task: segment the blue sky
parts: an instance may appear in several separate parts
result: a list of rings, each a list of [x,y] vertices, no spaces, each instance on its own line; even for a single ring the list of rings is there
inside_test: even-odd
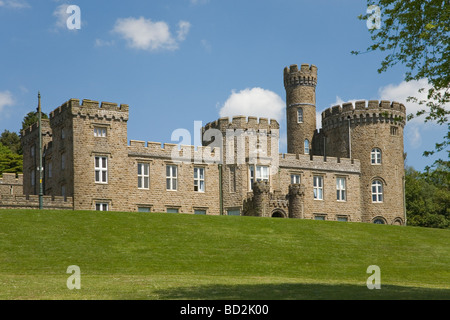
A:
[[[400,65],[382,74],[376,73],[383,56],[378,53],[351,55],[352,50],[365,50],[371,42],[366,22],[358,20],[357,16],[366,12],[366,2],[354,0],[327,1],[323,0],[178,0],[126,1],[0,0],[0,130],[19,131],[24,115],[37,107],[37,92],[41,91],[43,111],[48,113],[71,98],[95,100],[129,104],[128,139],[170,143],[173,130],[184,128],[193,133],[194,121],[210,122],[237,109],[244,115],[267,116],[280,120],[282,138],[279,151],[285,152],[285,136],[283,68],[292,64],[314,63],[319,69],[317,92],[317,113],[337,103],[354,100],[387,99],[406,103],[405,98],[427,83],[403,83],[404,68]],[[433,163],[433,158],[422,158],[423,151],[432,149],[434,145],[446,132],[444,127],[415,120],[407,124],[405,132],[405,150],[408,154],[407,163],[420,170]],[[67,5],[76,5],[80,8],[81,28],[70,30],[66,24],[71,15],[66,13]],[[406,105],[409,111],[417,110],[417,106]]]

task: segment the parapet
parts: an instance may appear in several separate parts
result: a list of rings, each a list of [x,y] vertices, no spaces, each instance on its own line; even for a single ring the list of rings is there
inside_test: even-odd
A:
[[[128,120],[129,108],[128,104],[121,104],[120,107],[117,103],[105,102],[100,102],[92,100],[84,99],[80,105],[80,99],[70,99],[59,107],[52,111],[49,116],[51,120],[60,115],[66,112],[71,112],[69,113],[73,115],[88,116],[100,116],[113,119],[117,119]]]
[[[0,184],[7,185],[23,185],[23,174],[20,174],[16,175],[15,173],[3,173],[3,177],[1,178],[0,179]]]
[[[256,131],[259,130],[265,130],[269,133],[271,133],[271,130],[280,128],[279,124],[276,120],[272,119],[264,118],[263,117],[259,118],[252,116],[247,117],[242,115],[233,116],[231,122],[228,117],[223,117],[216,120],[212,122],[206,124],[202,129],[203,134],[207,129],[217,129],[224,132],[228,129],[240,129],[247,130],[252,129]]]
[[[294,64],[289,67],[285,67],[284,72],[284,82],[285,88],[296,86],[317,86],[317,68],[315,65],[303,64],[298,69],[298,65]]]
[[[39,195],[0,195],[0,209],[39,209]],[[43,205],[44,209],[51,210],[73,210],[73,199],[72,197],[48,196],[43,196]]]
[[[344,123],[347,125],[349,118],[352,123],[360,123],[387,122],[398,124],[402,126],[406,125],[406,109],[404,105],[398,102],[392,102],[384,100],[381,101],[375,100],[364,101],[366,100],[361,100],[354,103],[349,102],[329,108],[322,112],[322,125],[325,130]]]
[[[42,130],[42,134],[45,135],[51,135],[52,129],[51,131],[50,120],[48,119],[41,119]],[[35,131],[37,131],[39,127],[39,123],[37,122],[21,131],[22,137],[24,137],[30,134]]]
[[[131,140],[127,150],[130,157],[153,158],[177,161],[197,163],[197,159],[204,163],[215,162],[220,162],[221,158],[221,148],[213,148],[206,146],[181,145],[170,143],[150,142]]]
[[[358,159],[342,158],[326,156],[328,157],[324,158],[324,156],[318,156],[299,154],[280,154],[279,159],[279,163],[280,167],[295,169],[317,170],[341,172],[342,173],[351,173],[360,174],[360,162]]]

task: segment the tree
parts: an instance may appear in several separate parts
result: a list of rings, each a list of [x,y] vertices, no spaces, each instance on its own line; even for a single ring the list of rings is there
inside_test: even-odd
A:
[[[31,111],[25,116],[22,122],[22,130],[23,130],[38,122],[38,118],[39,116],[37,111]],[[42,114],[42,119],[48,119],[48,118],[47,114],[43,113]]]
[[[20,138],[18,134],[14,132],[11,132],[7,130],[6,130],[1,134],[0,139],[0,143],[3,143],[2,144],[10,149],[12,153],[18,154],[22,154],[22,151]]]
[[[23,171],[23,159],[22,155],[19,155],[14,153],[7,147],[0,143],[0,176],[4,173],[22,173]]]
[[[405,171],[406,187],[405,194],[408,225],[417,226],[439,228],[450,228],[450,188],[448,182],[443,180],[441,170],[450,170],[447,168],[440,168],[433,170],[429,170],[423,173],[418,172],[411,167],[407,167]]]
[[[407,69],[405,76],[405,81],[418,80],[425,78],[431,86],[427,93],[427,100],[420,100],[415,97],[409,97],[408,101],[418,103],[424,107],[415,114],[408,115],[408,120],[425,114],[425,122],[434,121],[439,124],[447,126],[447,134],[443,137],[443,141],[436,143],[434,150],[424,152],[424,156],[428,156],[446,149],[450,144],[450,125],[448,120],[450,112],[447,108],[450,101],[450,0],[367,0],[368,6],[377,6],[380,11],[382,24],[379,29],[375,28],[370,29],[371,37],[373,44],[367,48],[367,52],[379,51],[387,53],[378,70],[379,74],[384,72],[398,63],[404,64]],[[450,162],[439,158],[434,165],[442,165],[449,166]],[[373,13],[358,17],[362,20],[371,19]],[[352,51],[353,54],[360,54],[360,51]],[[418,91],[422,92],[425,88]]]

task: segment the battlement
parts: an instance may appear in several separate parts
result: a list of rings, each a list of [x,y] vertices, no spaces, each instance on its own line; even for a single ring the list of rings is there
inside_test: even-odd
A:
[[[23,185],[23,174],[19,174],[17,175],[14,173],[3,173],[3,177],[0,177],[0,185]]]
[[[294,169],[303,169],[316,170],[331,171],[353,173],[360,173],[360,161],[357,159],[318,156],[299,154],[291,154],[287,153],[285,154],[280,154],[279,159],[279,163],[280,167],[284,167]]]
[[[371,100],[368,101],[362,100],[354,103],[349,102],[329,108],[322,112],[322,124],[323,128],[327,128],[346,123],[347,125],[349,118],[352,123],[359,123],[386,122],[395,123],[404,126],[406,123],[406,109],[404,105],[398,102]]]
[[[169,160],[188,162],[192,162],[199,159],[205,162],[220,162],[221,151],[220,148],[213,148],[206,146],[181,145],[169,143],[162,144],[159,142],[148,142],[131,140],[128,149],[129,156],[147,158],[145,157],[153,158],[157,158]]]
[[[284,82],[285,88],[296,86],[317,86],[317,67],[314,65],[305,64],[301,64],[300,68],[299,70],[298,65],[294,64],[289,67],[285,67],[284,72]]]
[[[92,116],[96,115],[104,116],[108,118],[119,118],[123,120],[128,120],[129,106],[125,104],[121,104],[120,107],[117,103],[105,102],[100,102],[92,100],[84,99],[81,104],[79,99],[70,99],[59,107],[52,111],[49,116],[50,119],[53,119],[59,115],[63,114],[64,112],[68,112],[74,115]]]
[[[262,117],[258,119],[257,117],[251,116],[245,117],[247,116],[238,115],[240,116],[233,116],[231,122],[230,121],[229,117],[223,117],[216,120],[212,122],[206,124],[203,128],[203,132],[209,129],[217,129],[221,131],[225,131],[228,129],[242,129],[246,130],[250,129],[257,130],[266,130],[269,134],[272,129],[280,129],[279,123],[275,120]]]
[[[41,124],[43,129],[42,133],[45,135],[51,135],[50,119],[41,119]],[[35,131],[39,128],[39,124],[40,123],[36,122],[35,123],[21,131],[22,137],[24,137],[30,134]]]
[[[39,195],[0,195],[0,209],[39,209]],[[43,208],[46,209],[60,210],[62,209],[73,210],[73,197],[49,196],[43,196]]]

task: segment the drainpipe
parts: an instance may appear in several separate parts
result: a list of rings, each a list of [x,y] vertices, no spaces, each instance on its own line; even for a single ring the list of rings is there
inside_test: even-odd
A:
[[[43,154],[42,147],[42,127],[41,104],[41,100],[40,91],[38,94],[38,123],[39,129],[38,127],[39,133],[39,209],[42,210],[43,208],[43,169],[42,164],[43,166],[42,159]]]
[[[351,142],[351,118],[352,117],[348,116],[348,124],[349,130],[348,128],[349,149],[349,158],[352,159]]]
[[[219,170],[219,193],[220,215],[223,215],[223,194],[222,177],[223,172],[222,165],[223,164],[219,164],[218,166]]]

